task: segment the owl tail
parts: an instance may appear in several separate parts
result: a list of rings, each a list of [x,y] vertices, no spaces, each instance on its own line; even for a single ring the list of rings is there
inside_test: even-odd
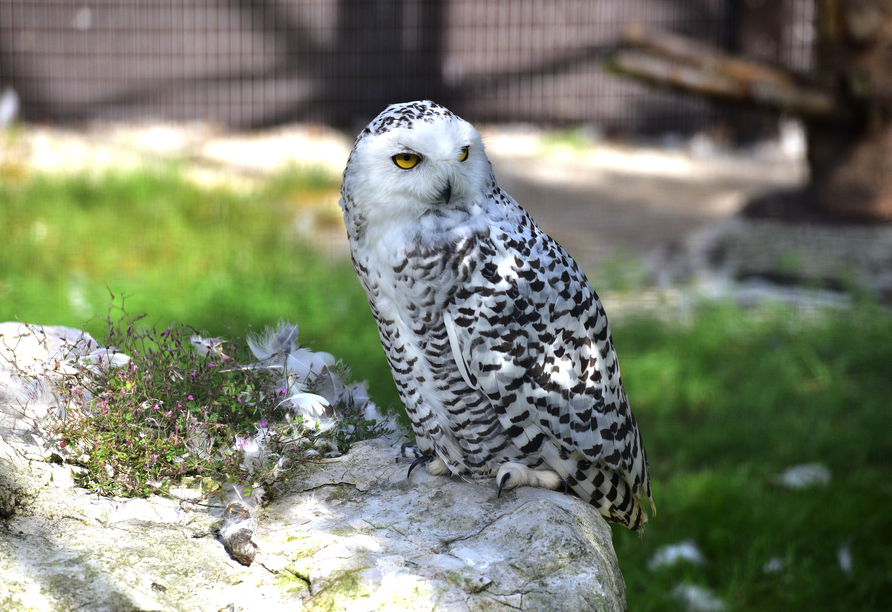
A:
[[[620,524],[634,531],[642,531],[649,518],[638,490],[634,492],[629,484],[618,473],[606,468],[599,468],[593,465],[591,473],[594,477],[570,484],[574,491],[597,508],[607,521]],[[648,496],[654,516],[656,509],[652,499]]]

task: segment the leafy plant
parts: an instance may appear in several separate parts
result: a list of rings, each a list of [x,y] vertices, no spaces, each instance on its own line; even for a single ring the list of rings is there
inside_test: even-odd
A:
[[[108,318],[104,346],[117,348],[130,359],[111,358],[100,353],[80,367],[67,388],[68,414],[53,430],[63,448],[69,449],[86,469],[85,486],[107,495],[140,496],[169,491],[187,476],[199,476],[216,483],[271,484],[288,476],[298,460],[321,456],[334,456],[347,451],[353,442],[386,433],[382,425],[364,418],[361,401],[335,406],[341,425],[328,433],[315,430],[282,403],[287,390],[279,385],[280,373],[257,365],[245,342],[201,338],[199,330],[183,324],[160,328],[141,326],[146,315],[132,316],[121,305],[119,319]],[[197,337],[209,350],[194,350]]]

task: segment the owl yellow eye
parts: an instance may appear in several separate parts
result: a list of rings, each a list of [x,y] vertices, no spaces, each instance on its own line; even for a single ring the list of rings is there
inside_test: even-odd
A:
[[[399,153],[401,154],[394,155],[392,159],[397,166],[402,169],[410,169],[416,166],[420,160],[419,155],[408,153]]]
[[[461,149],[458,160],[462,162],[466,160],[468,156],[469,148],[470,147],[466,146]]]

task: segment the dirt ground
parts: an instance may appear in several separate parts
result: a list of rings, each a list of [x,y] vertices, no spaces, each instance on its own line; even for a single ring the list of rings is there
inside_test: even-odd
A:
[[[585,270],[592,270],[616,258],[646,261],[683,244],[700,229],[737,213],[750,198],[775,190],[797,187],[806,181],[807,171],[802,150],[795,142],[767,142],[747,150],[721,150],[703,138],[668,146],[626,145],[608,143],[568,144],[540,132],[502,129],[485,131],[485,143],[501,186],[529,211],[539,224],[569,251]]]

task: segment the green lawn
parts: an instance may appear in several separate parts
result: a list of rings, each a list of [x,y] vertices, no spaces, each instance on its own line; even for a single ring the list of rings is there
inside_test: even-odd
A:
[[[877,307],[861,303],[852,309],[809,318],[779,307],[747,311],[724,305],[702,308],[693,324],[673,324],[644,318],[616,321],[613,331],[626,386],[647,447],[658,514],[642,537],[614,527],[616,549],[627,584],[630,610],[677,610],[671,591],[681,582],[709,588],[733,610],[888,610],[892,597],[892,319]],[[289,174],[250,194],[194,187],[173,167],[163,170],[90,179],[35,176],[19,182],[0,182],[0,319],[83,327],[101,338],[111,294],[124,296],[129,313],[146,312],[150,324],[186,323],[215,335],[234,335],[288,319],[301,325],[300,340],[349,362],[356,379],[369,379],[373,399],[381,406],[397,406],[398,401],[365,299],[348,263],[328,264],[294,236],[292,219],[305,200],[337,189],[337,181]],[[779,487],[771,478],[794,464],[819,462],[833,470],[829,486],[794,491]],[[686,563],[651,571],[647,563],[659,547],[692,539],[707,560],[703,566]],[[852,574],[841,571],[836,555],[842,546],[851,551]],[[777,557],[783,567],[779,572],[763,572],[764,565]]]
[[[614,528],[616,548],[628,587],[630,610],[673,610],[668,594],[680,581],[708,587],[725,600],[730,610],[888,610],[892,599],[892,325],[887,314],[865,305],[850,311],[832,311],[816,320],[806,320],[785,309],[750,314],[728,306],[704,309],[693,326],[671,326],[653,321],[637,321],[614,330],[626,387],[640,425],[648,452],[658,515],[648,526],[644,538]],[[825,464],[834,474],[829,486],[792,491],[776,484],[771,477],[794,465],[815,462]],[[652,572],[645,565],[659,546],[693,539],[708,562],[702,567],[684,563]],[[852,554],[851,577],[840,569],[836,552],[846,545]],[[762,569],[772,558],[780,558],[785,568],[775,574]]]

